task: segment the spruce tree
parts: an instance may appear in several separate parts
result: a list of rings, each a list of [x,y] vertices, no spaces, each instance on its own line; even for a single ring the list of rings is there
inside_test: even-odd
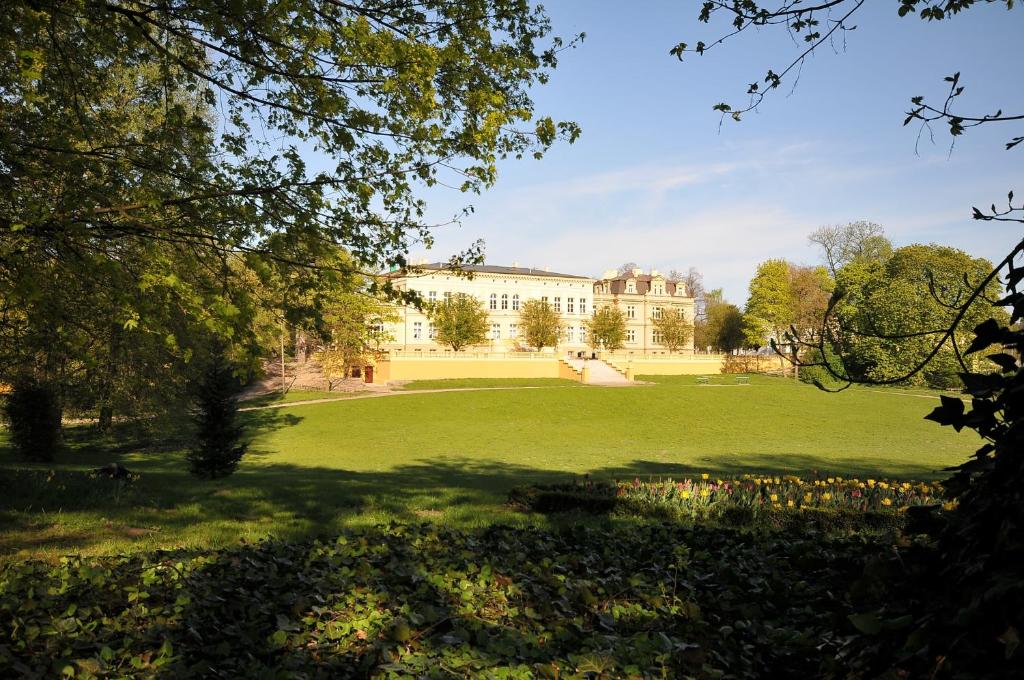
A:
[[[196,405],[194,416],[197,428],[195,445],[188,455],[191,472],[195,475],[212,479],[224,477],[234,472],[247,448],[247,444],[242,439],[244,429],[238,422],[238,400],[240,385],[231,365],[221,352],[215,352],[202,376],[196,391]]]

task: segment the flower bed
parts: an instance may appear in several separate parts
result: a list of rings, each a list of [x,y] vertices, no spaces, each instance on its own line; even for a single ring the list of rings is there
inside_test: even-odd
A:
[[[660,517],[666,519],[703,519],[719,517],[735,523],[762,518],[778,519],[798,512],[810,518],[864,518],[868,524],[893,524],[879,519],[896,515],[911,507],[935,505],[945,502],[942,489],[937,483],[901,480],[830,477],[809,479],[793,476],[744,475],[734,479],[723,479],[704,474],[695,479],[642,481],[638,478],[612,483],[581,481],[566,484],[517,488],[509,495],[512,503],[531,510],[546,513],[579,510],[595,513],[610,513]]]

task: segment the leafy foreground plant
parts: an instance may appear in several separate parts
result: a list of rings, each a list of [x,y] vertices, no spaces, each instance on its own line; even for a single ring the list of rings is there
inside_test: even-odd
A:
[[[876,579],[858,620],[865,637],[854,640],[844,654],[852,666],[872,675],[886,670],[929,677],[1024,677],[1024,651],[1019,644],[1024,626],[1024,370],[1020,361],[1024,350],[1024,294],[1019,290],[1024,270],[1014,263],[1024,251],[1024,241],[1005,259],[1007,295],[995,304],[1013,309],[1007,325],[989,319],[975,328],[975,339],[964,353],[968,355],[997,345],[1003,350],[987,357],[1000,368],[991,374],[961,373],[971,400],[969,410],[961,399],[946,396],[928,418],[958,430],[975,429],[987,442],[971,458],[957,468],[944,486],[959,505],[945,517],[921,517],[933,538],[871,566]],[[882,624],[893,621],[906,622],[895,629]]]
[[[855,632],[841,594],[858,579],[862,558],[881,549],[860,539],[830,540],[798,535],[757,536],[738,532],[665,524],[601,530],[585,528],[557,531],[495,527],[472,534],[429,526],[397,526],[344,533],[335,543],[262,543],[184,560],[165,555],[95,559],[67,558],[57,567],[36,562],[9,567],[0,574],[0,676],[138,677],[162,672],[174,677],[430,677],[563,678],[659,677],[736,678],[814,676],[843,671],[832,661],[842,642]]]

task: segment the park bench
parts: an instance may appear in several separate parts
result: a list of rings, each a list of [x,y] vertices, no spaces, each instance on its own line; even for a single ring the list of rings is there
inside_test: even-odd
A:
[[[697,384],[708,384],[709,382],[709,377],[707,376],[698,376],[697,379]]]
[[[748,376],[736,376],[734,381],[738,384],[748,384],[750,383],[749,378]]]

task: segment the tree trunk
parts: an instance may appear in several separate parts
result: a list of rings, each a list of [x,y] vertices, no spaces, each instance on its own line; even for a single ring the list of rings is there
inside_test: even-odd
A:
[[[110,404],[105,404],[99,409],[98,426],[99,432],[107,433],[111,430],[112,426],[113,408]]]

